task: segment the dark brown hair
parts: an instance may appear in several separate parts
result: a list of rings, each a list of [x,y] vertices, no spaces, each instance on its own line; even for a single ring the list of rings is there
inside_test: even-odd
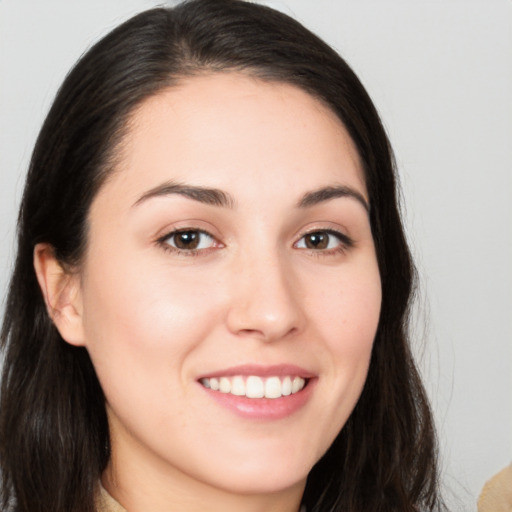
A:
[[[14,502],[14,510],[25,512],[93,512],[95,487],[109,459],[109,435],[103,394],[86,350],[65,343],[49,318],[33,269],[33,249],[38,242],[50,243],[62,265],[79,265],[87,242],[87,217],[91,201],[115,164],[115,157],[130,115],[141,102],[185,77],[201,73],[237,71],[265,80],[293,84],[318,98],[334,111],[346,127],[357,148],[362,162],[370,201],[370,218],[382,283],[382,309],[366,384],[358,404],[334,443],[310,473],[303,500],[309,512],[433,511],[442,507],[437,492],[435,437],[430,409],[410,351],[407,329],[415,275],[399,215],[393,155],[378,115],[366,91],[344,60],[331,48],[293,19],[269,8],[236,0],[194,0],[174,7],[145,11],[116,28],[83,56],[65,80],[44,123],[32,156],[19,216],[17,258],[8,296],[1,337],[5,360],[1,392],[0,445],[1,495],[4,509]]]

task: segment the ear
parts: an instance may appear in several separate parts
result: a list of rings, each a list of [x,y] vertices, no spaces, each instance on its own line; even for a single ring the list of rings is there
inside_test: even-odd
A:
[[[73,345],[78,346],[84,346],[83,314],[80,281],[80,276],[65,269],[57,259],[53,248],[50,244],[40,243],[35,246],[33,261],[36,274],[46,305],[48,313],[64,340]]]

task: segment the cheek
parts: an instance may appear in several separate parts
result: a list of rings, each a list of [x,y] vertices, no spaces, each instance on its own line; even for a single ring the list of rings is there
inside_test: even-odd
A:
[[[317,305],[313,308],[317,311],[318,319],[315,324],[323,330],[323,337],[328,344],[332,354],[343,361],[369,357],[379,320],[381,304],[381,284],[378,270],[376,264],[366,265],[347,274],[340,273],[340,277],[335,281],[331,281],[328,291],[317,295]]]
[[[337,280],[332,280],[326,292],[317,296],[318,302],[314,308],[317,313],[315,324],[320,331],[326,347],[326,356],[329,360],[323,362],[329,376],[324,382],[331,387],[324,394],[323,412],[326,416],[325,423],[331,425],[332,431],[329,436],[334,438],[344,425],[356,404],[362,391],[367,375],[375,336],[379,322],[381,302],[381,284],[377,264],[373,258],[361,265],[353,265],[350,272],[340,272]]]
[[[381,302],[381,282],[376,262],[370,258],[362,265],[351,265],[349,269],[332,274],[329,279],[316,280],[320,286],[316,287],[308,306],[311,322],[315,329],[316,337],[322,340],[324,351],[314,350],[319,358],[323,372],[318,382],[318,407],[315,411],[313,424],[311,432],[315,432],[317,443],[310,444],[315,451],[311,457],[318,459],[324,454],[346,423],[358,401],[366,380],[375,336],[379,321]]]
[[[171,272],[159,263],[140,265],[138,261],[118,260],[101,265],[102,271],[90,274],[84,296],[85,325],[87,348],[111,410],[115,412],[121,424],[144,438],[145,428],[151,431],[161,439],[165,439],[165,433],[158,430],[165,424],[169,428],[186,430],[190,428],[186,403],[190,390],[191,363],[194,359],[190,357],[207,337],[218,315],[216,297],[210,293],[199,275],[191,276],[186,273]],[[140,423],[133,411],[144,411],[144,422]],[[140,268],[140,272],[133,272],[133,268]]]
[[[113,258],[108,261],[104,259],[90,271],[84,291],[84,315],[87,347],[99,374],[109,375],[117,370],[131,371],[134,378],[138,375],[157,375],[159,369],[169,372],[169,365],[178,365],[185,357],[207,335],[208,327],[217,311],[215,296],[209,292],[200,275],[184,272],[171,272],[160,262],[145,263],[127,259]]]

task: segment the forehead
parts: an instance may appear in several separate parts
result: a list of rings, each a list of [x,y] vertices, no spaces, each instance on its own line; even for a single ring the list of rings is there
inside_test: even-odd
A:
[[[250,193],[249,183],[263,185],[262,181],[271,183],[276,190],[283,187],[292,194],[296,188],[297,194],[328,182],[354,185],[366,196],[366,188],[358,154],[354,144],[338,117],[320,101],[297,87],[288,84],[264,81],[239,73],[220,73],[183,79],[179,84],[163,91],[143,102],[133,113],[129,121],[127,133],[121,146],[119,162],[113,181],[124,182],[134,200],[141,188],[150,188],[168,180],[190,182],[213,187],[238,189],[238,194]]]

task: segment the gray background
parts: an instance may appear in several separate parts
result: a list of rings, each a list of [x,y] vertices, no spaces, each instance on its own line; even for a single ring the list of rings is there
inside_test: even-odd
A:
[[[512,9],[511,0],[290,0],[266,2],[298,18],[334,46],[356,70],[380,110],[395,150],[402,179],[406,224],[421,276],[422,291],[417,309],[415,346],[433,403],[439,429],[444,479],[451,510],[474,511],[476,497],[485,479],[512,460],[512,219],[510,201],[512,190]],[[150,0],[1,0],[0,9],[0,293],[3,297],[12,263],[15,217],[29,156],[39,128],[57,88],[72,64],[91,43],[130,15],[158,3]]]

